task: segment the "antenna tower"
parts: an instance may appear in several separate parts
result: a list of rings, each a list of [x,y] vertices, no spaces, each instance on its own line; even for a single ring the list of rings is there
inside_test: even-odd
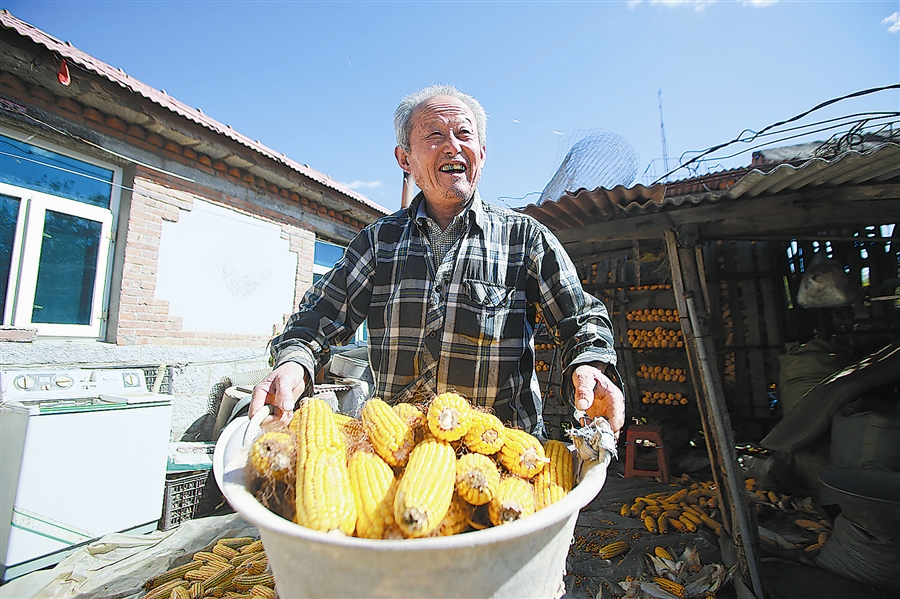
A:
[[[661,87],[658,90],[659,118],[660,122],[661,136],[663,155],[665,173],[669,173],[669,165],[667,147],[663,116],[662,99]]]

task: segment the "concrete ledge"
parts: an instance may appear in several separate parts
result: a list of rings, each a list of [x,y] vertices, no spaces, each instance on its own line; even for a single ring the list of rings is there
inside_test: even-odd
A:
[[[37,328],[25,328],[2,326],[0,329],[0,342],[12,342],[29,343],[35,341],[37,337]]]

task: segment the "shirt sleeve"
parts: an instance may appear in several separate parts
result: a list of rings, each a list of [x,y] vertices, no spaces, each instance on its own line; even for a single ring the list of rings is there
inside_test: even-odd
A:
[[[561,364],[563,368],[563,396],[572,401],[571,373],[577,365],[593,362],[601,362],[607,365],[606,374],[621,387],[620,378],[616,371],[617,358],[614,348],[613,328],[605,304],[594,296],[584,291],[575,266],[557,238],[545,227],[538,225],[531,252],[533,276],[537,288],[539,305],[550,333],[561,349]]]
[[[367,227],[354,238],[332,270],[327,273],[305,293],[296,312],[290,316],[283,332],[272,340],[271,349],[276,368],[282,363],[290,361],[298,363],[305,367],[309,373],[314,373],[329,360],[331,344],[342,344],[349,340],[366,318],[372,291],[372,280],[375,262],[371,228]]]

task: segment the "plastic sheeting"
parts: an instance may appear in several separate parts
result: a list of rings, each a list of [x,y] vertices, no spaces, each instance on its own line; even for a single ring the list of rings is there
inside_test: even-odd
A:
[[[250,536],[259,539],[258,529],[235,514],[188,520],[177,528],[164,532],[158,531],[144,535],[110,534],[83,547],[67,557],[52,569],[33,572],[9,582],[0,588],[0,599],[136,599],[145,593],[142,586],[146,580],[175,566],[188,562],[196,551],[203,550],[221,538]]]

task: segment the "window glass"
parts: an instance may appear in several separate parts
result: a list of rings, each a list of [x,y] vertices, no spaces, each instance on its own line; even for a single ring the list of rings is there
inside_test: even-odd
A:
[[[16,226],[20,200],[11,196],[0,194],[0,323],[2,321],[6,306],[6,299],[11,270],[12,254],[16,231]]]
[[[21,187],[50,194],[103,208],[109,208],[114,171],[97,166],[5,136],[0,135],[0,181]]]
[[[101,223],[72,215],[46,210],[45,221],[38,270],[37,282],[33,307],[32,322],[43,323],[90,325],[90,321],[97,267],[98,253],[101,236]]]
[[[343,254],[344,248],[340,246],[326,242],[316,241],[314,255],[314,264],[325,267],[329,269],[333,267]]]

